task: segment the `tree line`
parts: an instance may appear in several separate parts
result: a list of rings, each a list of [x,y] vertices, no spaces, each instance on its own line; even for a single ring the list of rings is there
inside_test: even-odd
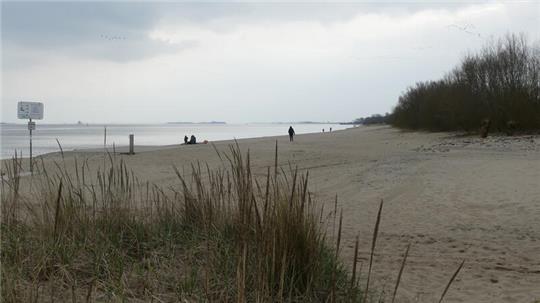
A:
[[[478,53],[466,55],[458,66],[441,79],[434,81],[420,82],[409,88],[399,97],[397,105],[386,121],[397,127],[412,129],[423,129],[437,131],[448,131],[457,130],[472,131],[477,129],[483,124],[497,131],[506,131],[510,129],[529,130],[540,130],[540,44],[529,44],[524,35],[508,34],[503,38],[486,44]]]
[[[370,116],[366,117],[358,118],[353,121],[352,124],[361,124],[365,125],[382,124],[386,124],[388,121],[390,116],[389,112],[384,115],[378,114],[374,114]]]

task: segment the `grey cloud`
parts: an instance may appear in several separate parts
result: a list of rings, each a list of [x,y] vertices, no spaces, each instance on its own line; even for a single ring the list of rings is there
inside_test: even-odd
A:
[[[75,56],[85,56],[123,62],[139,59],[159,54],[176,52],[197,46],[196,41],[185,41],[175,44],[171,44],[148,39],[147,32],[153,28],[160,19],[160,6],[146,3],[66,2],[47,3],[43,2],[2,2],[2,47],[10,53],[10,48],[21,50],[25,49],[30,53],[53,51],[57,53]]]
[[[19,3],[5,2],[2,5],[2,36],[5,41],[14,43],[45,47],[55,45],[62,45],[98,39],[100,34],[117,35],[137,35],[141,30],[145,30],[157,21],[157,15],[155,10],[149,9],[140,4],[114,3],[99,3],[77,2],[67,3],[23,2]]]
[[[310,20],[322,22],[342,21],[361,13],[379,13],[404,14],[427,9],[456,9],[467,4],[461,2],[448,4],[423,2],[398,1],[384,2],[373,3],[203,3],[183,3],[167,2],[163,3],[145,2],[2,2],[2,38],[4,43],[14,43],[25,46],[43,48],[53,48],[98,42],[100,35],[115,36],[125,36],[126,38],[144,40],[146,32],[160,22],[171,23],[196,23],[202,26],[216,19],[227,19],[230,23],[251,21],[289,21]]]

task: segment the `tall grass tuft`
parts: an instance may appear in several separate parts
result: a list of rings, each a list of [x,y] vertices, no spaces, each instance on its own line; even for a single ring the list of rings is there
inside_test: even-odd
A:
[[[340,235],[334,250],[327,244],[320,215],[308,191],[308,175],[303,175],[292,169],[288,174],[269,167],[266,176],[257,179],[252,173],[249,154],[242,154],[237,146],[231,148],[224,158],[223,168],[211,169],[207,166],[193,165],[189,177],[176,170],[178,185],[169,189],[139,181],[121,160],[110,157],[108,168],[92,172],[86,161],[76,162],[74,171],[67,170],[66,165],[57,164],[54,171],[46,171],[43,164],[39,176],[33,177],[32,190],[21,192],[20,158],[5,163],[6,176],[2,178],[1,298],[3,302],[71,301],[76,302],[111,301],[141,301],[174,302],[178,301],[263,302],[297,302],[350,301],[361,297],[355,278],[350,279],[338,259]]]

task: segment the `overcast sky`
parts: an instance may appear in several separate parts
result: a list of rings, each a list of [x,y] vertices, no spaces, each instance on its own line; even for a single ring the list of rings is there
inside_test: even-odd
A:
[[[16,122],[16,102],[21,101],[39,101],[45,104],[45,123],[67,123],[81,121],[92,123],[150,123],[174,121],[226,121],[232,123],[262,121],[348,121],[363,116],[391,111],[401,93],[416,82],[439,78],[458,64],[463,55],[506,33],[524,33],[531,42],[540,40],[540,1],[522,2],[468,2],[438,3],[393,1],[381,3],[221,3],[61,2],[57,3],[1,2],[2,56],[2,122]]]

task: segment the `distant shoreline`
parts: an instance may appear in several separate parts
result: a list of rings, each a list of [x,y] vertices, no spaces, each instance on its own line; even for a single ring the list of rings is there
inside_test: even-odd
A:
[[[211,121],[209,122],[167,122],[164,124],[183,124],[181,125],[188,124],[186,125],[193,124],[214,124],[223,125],[227,124],[226,122],[218,121]]]

